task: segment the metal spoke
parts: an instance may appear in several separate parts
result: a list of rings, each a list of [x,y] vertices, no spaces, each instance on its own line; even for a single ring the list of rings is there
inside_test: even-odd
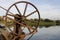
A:
[[[8,11],[8,10],[0,6],[0,8],[1,8],[6,11]],[[13,14],[13,13],[9,11],[9,13]]]
[[[24,25],[24,24],[17,21],[11,18],[7,17],[9,19],[17,23],[30,29],[33,30],[33,28],[32,27],[27,25],[28,24]]]
[[[14,15],[12,12],[9,11],[9,13],[11,13],[11,14],[6,14],[10,16],[19,17]],[[8,11],[8,10],[0,6],[0,8],[2,8],[3,10]],[[11,15],[12,14],[12,15]]]
[[[27,2],[24,10],[23,16],[25,16],[25,15],[27,8],[28,4]]]
[[[18,8],[16,4],[15,5],[15,6],[19,14],[21,15],[21,13]]]
[[[13,17],[21,18],[20,17],[16,15],[16,17],[13,13],[12,15],[10,14],[6,14]]]
[[[33,11],[33,12],[27,15],[26,17],[27,17],[35,13],[36,12],[38,11]]]
[[[8,14],[7,15],[14,17],[14,15]]]
[[[7,25],[5,20],[2,22],[6,25],[4,26],[9,29],[14,35],[19,35],[17,34],[10,29],[8,25]]]
[[[33,23],[36,23],[37,25],[37,22],[33,20],[26,19],[24,19]]]
[[[21,29],[22,30],[22,32],[20,31],[20,29],[19,30],[17,25],[22,26],[22,27],[26,27],[28,29],[29,33],[27,33],[30,36],[31,35],[31,37],[28,38],[28,40],[37,32],[37,27],[38,27],[39,21],[40,20],[40,15],[39,15],[39,12],[38,9],[35,7],[36,6],[29,2],[21,1],[20,2],[17,2],[13,4],[8,8],[8,10],[5,9],[6,8],[0,7],[1,8],[8,12],[6,12],[6,15],[5,16],[6,18],[4,18],[4,23],[7,29],[8,28],[12,32],[13,36],[15,36],[12,40],[16,40],[16,38],[19,38],[20,37],[20,40],[22,38],[24,39],[24,37],[23,37],[25,35],[26,35],[25,32],[23,31],[23,29]],[[34,20],[30,20],[27,17],[31,16],[32,15],[33,16],[37,12],[38,13],[38,18],[39,18],[39,20],[35,21]],[[16,4],[25,3],[25,6],[23,11],[25,11],[23,12],[23,15],[21,14],[21,11],[19,9],[18,5]],[[36,9],[30,13],[26,15],[27,9],[29,5],[30,5]],[[10,12],[10,10],[14,6],[18,13],[17,15],[16,13]],[[14,29],[12,30],[10,28],[13,27]],[[13,22],[10,24],[8,22]],[[16,33],[15,30],[17,31]],[[28,22],[30,22],[29,24]],[[18,30],[16,30],[16,29],[18,29]],[[22,34],[20,34],[21,32]],[[21,37],[21,35],[23,36]],[[32,23],[32,26],[31,23]],[[34,24],[34,23],[36,23]],[[15,28],[17,28],[15,29]],[[19,32],[17,33],[17,32]],[[24,32],[24,33],[23,33]],[[32,35],[31,35],[32,34]],[[19,40],[19,39],[18,39]]]
[[[1,8],[7,11],[8,10],[0,6],[0,8]]]

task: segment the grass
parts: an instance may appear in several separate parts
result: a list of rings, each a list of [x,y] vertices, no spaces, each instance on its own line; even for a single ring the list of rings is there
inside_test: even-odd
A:
[[[57,24],[54,22],[45,22],[41,21],[39,25],[42,26],[53,26]]]

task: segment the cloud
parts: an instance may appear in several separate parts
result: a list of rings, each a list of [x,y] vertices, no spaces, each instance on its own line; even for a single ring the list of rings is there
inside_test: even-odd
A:
[[[60,15],[60,9],[58,9],[58,6],[49,5],[47,4],[43,4],[45,5],[40,5],[39,8],[41,9],[39,9],[41,13],[41,17],[44,18],[55,19],[60,19],[59,17]]]
[[[32,0],[2,0],[4,1],[0,0],[0,6],[1,6],[7,9],[14,3],[18,1],[28,1],[32,3],[37,7],[41,14],[42,19],[43,18],[56,19],[60,19],[59,16],[60,18],[60,6],[59,2],[56,2],[59,0],[52,0],[54,1],[48,0],[44,0],[46,1],[42,0],[41,1],[39,0],[40,1],[36,0],[38,1]],[[0,13],[3,12],[2,10]],[[56,4],[56,5],[55,6],[55,4]]]

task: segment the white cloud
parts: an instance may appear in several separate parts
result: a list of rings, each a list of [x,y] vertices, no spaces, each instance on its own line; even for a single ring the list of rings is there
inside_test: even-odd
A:
[[[54,6],[53,5],[49,5],[49,4],[42,4],[40,5],[39,3],[35,4],[39,10],[41,14],[41,16],[42,18],[49,18],[49,19],[60,19],[59,17],[60,17],[60,6],[57,5],[54,5]],[[4,0],[2,1],[2,0],[0,0],[0,6],[4,7],[4,8],[8,9],[14,3],[18,1],[29,1],[29,0]],[[37,4],[39,4],[37,5]],[[2,12],[3,12],[3,11]]]
[[[45,5],[40,5],[39,9],[40,7],[39,11],[40,9],[41,15],[41,17],[44,18],[55,19],[60,19],[59,17],[60,15],[60,10],[58,9],[57,8],[57,7],[52,5],[44,4]]]

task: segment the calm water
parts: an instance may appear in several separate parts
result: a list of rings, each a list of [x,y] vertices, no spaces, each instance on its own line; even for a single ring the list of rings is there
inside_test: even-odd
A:
[[[48,28],[38,28],[38,32],[29,40],[60,40],[60,26],[52,26]],[[26,40],[28,38],[24,39]]]

